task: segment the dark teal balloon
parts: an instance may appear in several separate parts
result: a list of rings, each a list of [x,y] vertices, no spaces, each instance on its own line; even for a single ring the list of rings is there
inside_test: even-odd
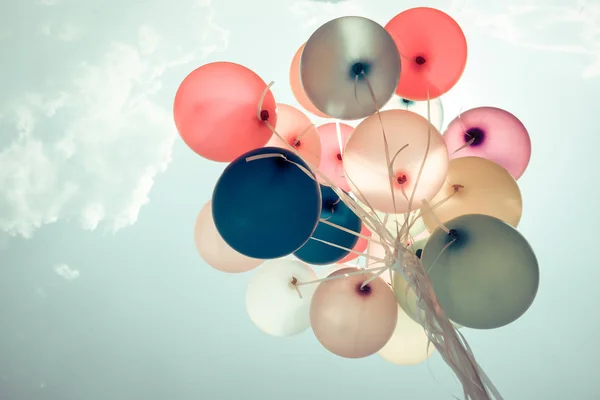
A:
[[[342,202],[334,191],[329,187],[321,185],[322,206],[321,219],[324,219],[331,223],[355,232],[359,234],[362,228],[362,223],[360,219],[346,204]],[[310,264],[321,265],[331,264],[340,260],[350,253],[349,251],[311,239],[293,254],[299,259]],[[352,249],[356,244],[359,238],[358,236],[344,231],[323,222],[319,222],[315,231],[311,237],[329,242],[347,249]]]
[[[318,183],[309,168],[302,159],[286,149],[271,147],[265,147],[250,151],[236,159],[226,168],[216,184],[212,199],[212,210],[215,226],[226,243],[238,252],[249,257],[261,259],[272,259],[289,255],[305,244],[316,228],[321,210],[321,194]],[[288,158],[274,157],[247,161],[248,156],[278,154]],[[288,161],[296,162],[312,175],[308,176],[301,168]]]
[[[534,301],[539,285],[539,267],[535,254],[525,238],[513,227],[498,219],[487,215],[471,214],[458,217],[445,223],[451,234],[447,233],[439,228],[429,237],[422,254],[422,262],[429,275],[439,302],[449,319],[460,325],[476,329],[491,329],[501,327],[511,323],[524,314]],[[442,252],[443,247],[452,241],[454,236],[457,240]]]

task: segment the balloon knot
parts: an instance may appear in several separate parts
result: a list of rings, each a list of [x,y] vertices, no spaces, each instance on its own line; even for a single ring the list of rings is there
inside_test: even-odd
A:
[[[460,190],[464,188],[464,186],[459,184],[455,184],[452,186],[455,193],[459,192]]]
[[[338,153],[337,156],[336,156],[339,161],[343,160],[342,159],[342,155]]]
[[[261,121],[266,121],[268,120],[270,116],[268,111],[266,110],[262,110],[260,113],[260,117]]]
[[[453,229],[450,229],[448,233],[449,236],[454,240],[456,240],[458,238],[458,234],[457,230]]]
[[[426,59],[425,58],[421,56],[417,56],[415,60],[416,64],[418,65],[422,65],[426,63]]]

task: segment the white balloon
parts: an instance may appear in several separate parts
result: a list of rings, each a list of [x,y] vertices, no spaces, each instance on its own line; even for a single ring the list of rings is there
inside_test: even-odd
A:
[[[398,306],[398,319],[396,327],[388,343],[377,353],[386,361],[399,365],[414,365],[422,362],[429,358],[435,349],[434,344],[428,344],[428,338],[422,326],[414,321]]]
[[[310,327],[310,303],[317,284],[302,285],[297,287],[291,284],[294,278],[299,282],[312,281],[318,279],[314,271],[307,265],[300,261],[291,259],[278,259],[266,261],[249,280],[246,295],[246,303],[248,315],[254,324],[262,331],[267,334],[278,337],[284,337],[296,335]]]
[[[426,119],[428,118],[427,101],[415,101],[407,99],[394,95],[386,105],[381,110],[381,111],[393,109],[401,109],[410,111],[422,116]],[[430,122],[438,131],[442,132],[444,113],[441,98],[430,99]]]

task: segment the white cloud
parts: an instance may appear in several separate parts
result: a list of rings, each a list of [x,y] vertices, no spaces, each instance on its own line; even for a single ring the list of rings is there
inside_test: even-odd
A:
[[[211,52],[223,50],[227,44],[227,32],[216,24],[208,1],[181,1],[169,8],[169,13],[140,1],[121,17],[127,25],[105,18],[97,22],[97,15],[81,19],[87,10],[82,8],[79,15],[65,12],[53,13],[54,20],[44,13],[36,22],[49,28],[40,35],[24,38],[8,35],[7,47],[14,61],[11,73],[16,77],[4,91],[5,97],[0,100],[0,231],[29,238],[39,227],[63,218],[77,220],[84,229],[95,229],[100,226],[114,232],[135,223],[142,205],[146,204],[156,176],[167,168],[176,136],[170,107],[176,86],[161,92],[169,69],[180,67],[187,72],[200,64],[202,58]],[[62,7],[59,3],[46,0],[41,11]],[[128,28],[110,35],[109,22]],[[26,48],[19,46],[18,40],[33,42]],[[71,27],[69,31],[51,27]],[[38,60],[34,69],[31,60]]]
[[[56,274],[60,276],[66,280],[75,280],[79,278],[80,274],[81,273],[77,270],[72,268],[66,264],[63,263],[56,266],[55,266],[54,270]]]
[[[479,7],[479,2],[464,0],[454,0],[450,8],[450,12],[465,29],[475,29],[516,46],[538,51],[559,53],[582,56],[589,64],[582,73],[584,78],[600,77],[600,5],[591,1],[579,1],[566,5],[551,5],[545,0],[533,1],[511,5],[505,3],[490,10],[484,10]]]

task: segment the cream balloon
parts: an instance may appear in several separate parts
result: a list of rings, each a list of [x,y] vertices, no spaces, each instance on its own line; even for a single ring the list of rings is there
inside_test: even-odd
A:
[[[401,365],[414,365],[423,362],[433,354],[435,347],[429,340],[422,326],[414,321],[398,305],[397,309],[398,314],[396,327],[390,339],[387,343],[378,353],[383,359],[394,364]]]
[[[246,305],[248,314],[253,323],[262,331],[272,336],[285,337],[296,335],[307,329],[310,325],[310,306],[312,297],[316,288],[316,284],[297,286],[293,285],[294,278],[297,282],[306,282],[316,280],[317,276],[311,268],[298,260],[286,259],[267,260],[262,267],[249,279],[246,297]]]
[[[339,356],[349,358],[359,358],[366,357],[375,353],[383,347],[391,337],[397,322],[397,306],[393,293],[381,278],[376,278],[363,287],[364,282],[371,278],[372,274],[366,272],[358,275],[347,275],[342,278],[321,282],[315,292],[311,303],[310,314],[310,319],[313,331],[316,337],[325,348]],[[360,272],[358,268],[347,268],[334,272],[331,277]]]
[[[482,214],[497,218],[516,228],[522,215],[522,198],[520,190],[516,181],[508,171],[498,164],[485,158],[473,156],[452,159],[449,164],[446,182],[440,191],[431,201],[432,206],[439,203],[432,211],[424,210],[423,220],[431,233],[438,227],[439,221],[443,223],[466,214]],[[454,193],[456,186],[459,190]]]
[[[441,132],[442,131],[444,114],[441,98],[431,99],[429,102],[429,114],[428,111],[428,101],[416,101],[400,97],[401,96],[394,95],[390,100],[380,111],[383,111],[393,109],[401,109],[413,112],[429,120],[429,122]]]
[[[212,267],[220,271],[230,273],[239,273],[246,272],[255,268],[261,264],[263,260],[248,257],[239,253],[230,247],[221,237],[216,228],[212,215],[212,202],[209,200],[203,207],[197,217],[194,228],[194,241],[198,253],[204,261]]]

